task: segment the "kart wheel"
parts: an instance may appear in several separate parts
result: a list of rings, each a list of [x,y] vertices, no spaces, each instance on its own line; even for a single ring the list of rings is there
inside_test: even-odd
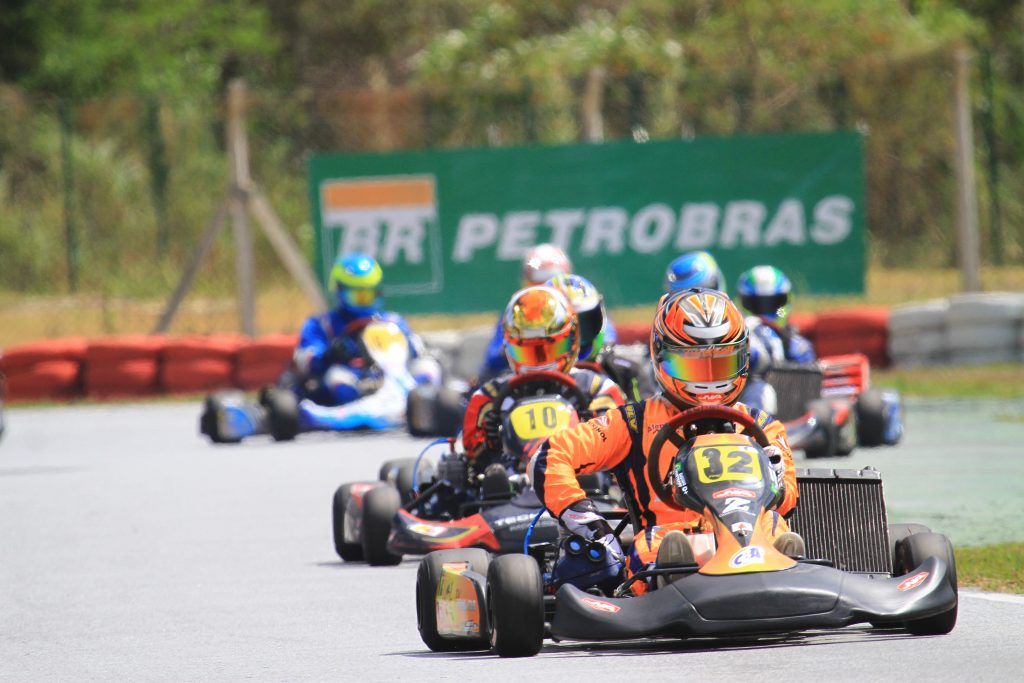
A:
[[[354,484],[348,483],[340,486],[334,494],[332,508],[332,519],[334,546],[337,553],[342,560],[348,562],[355,562],[364,560],[363,551],[361,543],[346,543],[344,531],[349,504],[352,499],[351,490]]]
[[[931,532],[931,529],[924,525],[913,523],[907,524],[892,524],[888,525],[888,534],[890,557],[892,562],[893,576],[901,575],[900,569],[896,564],[896,547],[899,542],[908,537],[915,534]]]
[[[437,589],[442,573],[442,567],[444,563],[467,562],[471,570],[484,576],[488,575],[490,557],[486,551],[479,549],[457,549],[431,552],[422,559],[417,572],[416,596],[417,625],[422,641],[433,651],[441,652],[452,651],[483,650],[489,648],[489,643],[484,639],[450,639],[440,636],[437,631],[436,610],[436,600]]]
[[[955,559],[952,545],[945,535],[930,532],[912,533],[896,544],[896,556],[895,563],[899,576],[908,573],[930,557],[938,557],[946,563],[948,570],[948,577],[953,590],[957,591],[957,581]],[[939,635],[949,633],[956,624],[958,605],[954,604],[952,608],[943,613],[904,623],[910,633],[917,635]]]
[[[275,388],[267,388],[261,397],[261,402],[267,407],[269,428],[272,438],[276,441],[291,441],[297,436],[299,429],[298,404],[296,396],[290,390]]]
[[[491,563],[487,576],[487,603],[490,626],[490,643],[493,650],[501,657],[519,657],[536,655],[542,647],[544,632],[544,614],[542,581],[539,567],[535,559],[527,555],[513,554],[498,557]]]
[[[805,446],[805,455],[808,459],[831,457],[836,454],[837,440],[837,431],[834,423],[832,405],[826,400],[820,399],[810,402],[809,409],[820,426],[816,429],[812,442]]]
[[[439,387],[431,384],[419,384],[412,389],[407,400],[407,421],[409,433],[413,436],[422,437],[455,436],[462,427],[462,419],[465,407],[461,393],[446,386]]]
[[[209,437],[212,443],[221,444],[234,444],[242,442],[240,438],[227,438],[221,433],[219,416],[224,409],[222,399],[216,394],[210,394],[205,398],[203,411],[200,418],[200,433]],[[0,419],[0,432],[2,432],[2,419]]]
[[[405,503],[413,499],[416,493],[413,486],[413,474],[417,458],[401,458],[387,461],[381,465],[378,476],[380,481],[388,483],[396,488],[399,492],[401,501]],[[427,459],[420,461],[419,474],[416,478],[417,484],[421,485],[433,477],[432,465]]]
[[[870,389],[861,393],[858,398],[855,406],[858,422],[857,439],[859,444],[866,447],[879,446],[885,444],[885,404],[881,391]]]
[[[361,537],[363,556],[371,566],[380,566],[395,565],[401,562],[403,556],[394,554],[387,547],[394,516],[401,506],[398,491],[390,486],[378,486],[364,493]]]

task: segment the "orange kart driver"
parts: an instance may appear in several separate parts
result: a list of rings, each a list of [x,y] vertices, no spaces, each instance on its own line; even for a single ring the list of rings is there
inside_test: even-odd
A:
[[[569,301],[561,291],[547,286],[533,286],[517,291],[509,301],[502,319],[505,353],[514,374],[519,375],[534,370],[547,370],[570,374],[589,403],[586,407],[593,415],[622,405],[626,402],[622,391],[610,378],[598,372],[574,368],[580,346],[580,328],[577,316]],[[495,406],[495,398],[512,377],[510,373],[482,385],[471,397],[463,421],[463,445],[467,457],[474,461],[479,471],[503,457],[498,428],[502,406]],[[525,470],[525,462],[503,462],[511,475]]]
[[[780,551],[790,555],[803,555],[803,540],[789,529],[783,516],[795,507],[798,495],[795,468],[783,425],[768,414],[736,402],[746,382],[748,366],[748,336],[743,316],[727,295],[716,290],[695,288],[666,294],[659,303],[650,338],[651,358],[661,391],[647,401],[631,403],[550,437],[534,458],[531,478],[540,499],[568,531],[591,540],[600,540],[618,550],[609,525],[577,483],[576,475],[600,471],[612,471],[622,491],[636,528],[634,544],[626,569],[631,573],[645,569],[653,562],[662,567],[693,563],[694,554],[686,533],[696,533],[711,529],[699,512],[673,510],[654,495],[647,474],[647,453],[656,434],[672,417],[693,406],[728,405],[753,416],[772,443],[766,449],[780,486],[774,515],[764,516],[772,528],[766,529]],[[665,477],[675,452],[663,453],[660,462]],[[637,581],[633,590],[643,592],[647,586]]]

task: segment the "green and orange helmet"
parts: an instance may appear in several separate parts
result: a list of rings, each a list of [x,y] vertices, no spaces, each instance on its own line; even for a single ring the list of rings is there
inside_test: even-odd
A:
[[[537,370],[551,370],[567,373],[577,361],[580,345],[580,332],[577,315],[566,297],[559,290],[546,286],[531,286],[518,291],[510,299],[503,316],[503,328],[506,356],[513,371],[517,374]]]
[[[364,253],[352,253],[337,257],[329,276],[329,290],[337,307],[356,316],[369,316],[380,310],[380,285],[383,275],[381,267],[375,259]]]
[[[679,406],[730,405],[737,400],[746,383],[748,371],[748,334],[743,315],[727,295],[716,289],[692,288],[664,294],[659,302],[651,334],[650,349],[656,379],[666,395]]]

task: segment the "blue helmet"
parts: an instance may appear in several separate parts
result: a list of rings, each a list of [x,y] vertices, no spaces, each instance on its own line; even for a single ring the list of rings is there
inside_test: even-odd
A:
[[[380,283],[383,276],[382,269],[375,259],[364,253],[351,253],[337,258],[331,271],[329,279],[329,289],[338,307],[357,316],[368,316],[378,311],[380,306]]]
[[[684,254],[674,259],[669,265],[666,271],[664,288],[666,292],[673,292],[698,287],[724,291],[724,277],[715,259],[707,251],[697,251]]]
[[[788,297],[792,288],[790,279],[776,267],[765,265],[760,265],[742,273],[737,285],[742,305],[752,314],[769,323],[785,326],[787,321],[789,312]]]

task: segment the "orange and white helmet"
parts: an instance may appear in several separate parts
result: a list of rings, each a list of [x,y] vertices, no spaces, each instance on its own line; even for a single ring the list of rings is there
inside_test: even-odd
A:
[[[518,374],[534,370],[550,370],[568,372],[576,362],[580,345],[580,332],[577,316],[568,300],[562,292],[547,286],[532,286],[518,291],[512,296],[503,316],[503,326],[506,356],[513,371]]]
[[[650,348],[656,378],[663,391],[678,403],[693,405],[730,405],[735,402],[745,386],[748,372],[748,334],[743,315],[727,295],[719,290],[693,288],[665,294],[660,300],[651,333]]]
[[[572,270],[572,264],[565,252],[555,245],[548,243],[543,243],[532,247],[528,250],[524,258],[522,268],[522,286],[539,285],[560,274],[570,274]]]

